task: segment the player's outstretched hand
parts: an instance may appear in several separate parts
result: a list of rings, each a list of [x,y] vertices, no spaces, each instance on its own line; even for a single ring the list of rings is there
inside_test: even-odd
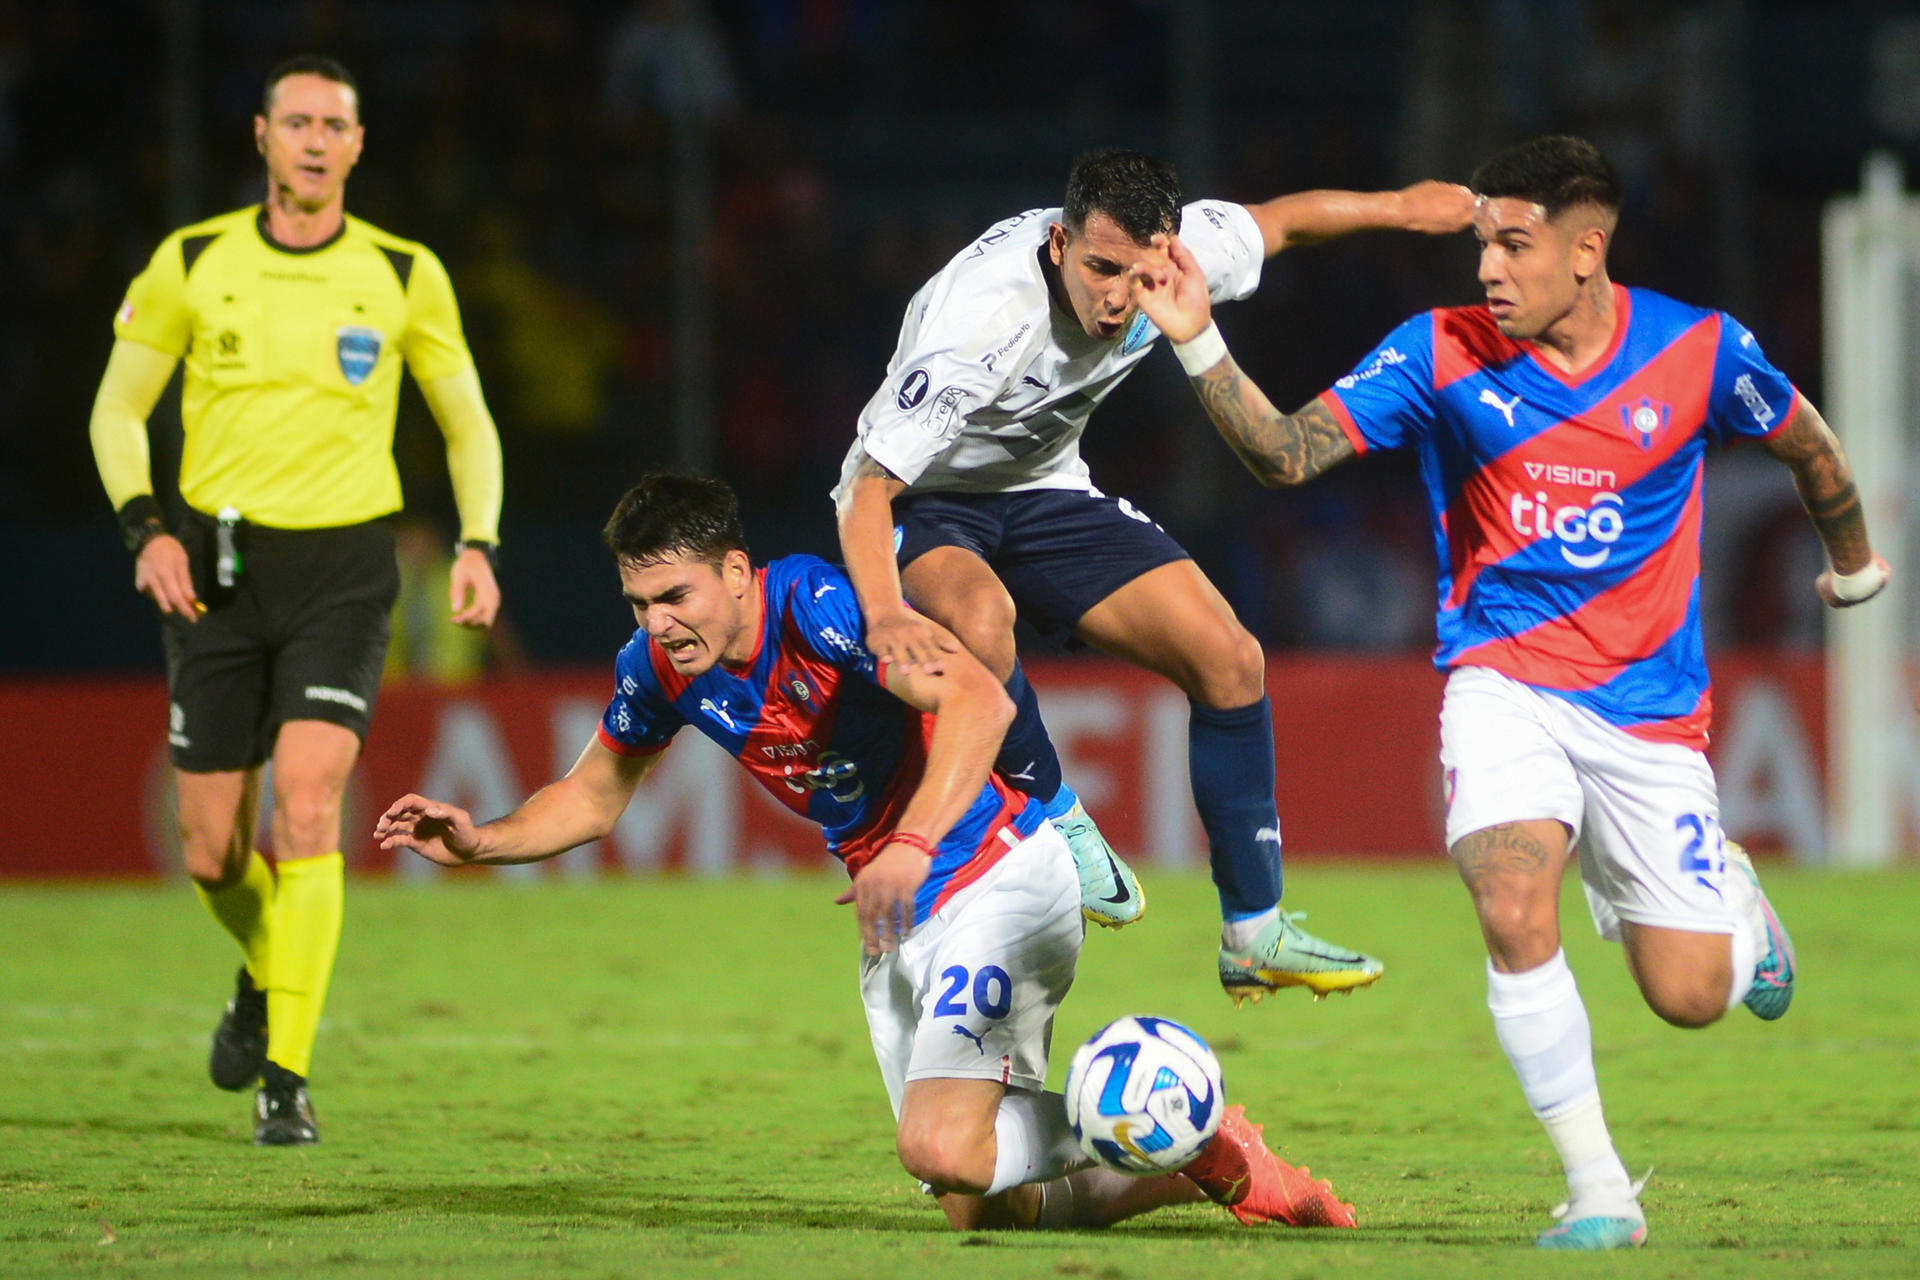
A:
[[[961,651],[960,643],[950,632],[933,624],[925,616],[902,608],[895,613],[869,616],[865,639],[868,649],[885,664],[903,671],[923,670],[938,673],[944,655]]]
[[[1145,255],[1129,270],[1129,283],[1134,301],[1166,338],[1175,343],[1189,342],[1211,323],[1210,301],[1204,271],[1177,235],[1155,234],[1152,239],[1152,252]]]
[[[1399,191],[1406,230],[1431,234],[1449,234],[1471,227],[1478,203],[1476,195],[1466,186],[1427,179]]]
[[[864,954],[876,956],[893,951],[912,929],[916,893],[926,878],[931,860],[925,852],[911,844],[892,841],[858,873],[851,885],[835,899],[837,904],[855,904]]]
[[[136,560],[134,584],[137,590],[154,601],[162,613],[178,614],[191,623],[205,612],[193,584],[188,557],[181,543],[174,536],[163,534],[149,539]]]
[[[1883,590],[1890,576],[1890,567],[1883,557],[1876,554],[1868,565],[1850,574],[1837,576],[1830,568],[1816,578],[1816,590],[1825,604],[1833,608],[1845,608],[1862,603],[1872,598]]]
[[[485,553],[478,548],[465,548],[455,557],[450,576],[450,595],[451,619],[455,624],[472,629],[484,629],[494,622],[501,604],[501,592]]]
[[[400,798],[377,820],[374,835],[383,849],[410,849],[436,863],[448,866],[461,866],[473,860],[478,844],[475,826],[468,811],[414,794],[409,794]]]

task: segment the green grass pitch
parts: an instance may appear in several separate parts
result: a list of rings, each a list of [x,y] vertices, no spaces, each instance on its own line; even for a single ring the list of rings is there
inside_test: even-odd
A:
[[[1920,874],[1763,871],[1801,951],[1802,987],[1788,1018],[1768,1027],[1740,1010],[1705,1033],[1666,1028],[1638,1003],[1616,949],[1596,941],[1572,883],[1565,901],[1569,952],[1593,1017],[1601,1082],[1619,1148],[1636,1174],[1651,1164],[1649,1248],[1633,1255],[1540,1256],[1526,1246],[1562,1189],[1553,1157],[1520,1098],[1484,1012],[1483,957],[1464,894],[1443,865],[1397,868],[1294,862],[1288,905],[1312,911],[1309,928],[1381,953],[1388,973],[1378,988],[1316,1004],[1299,992],[1236,1011],[1214,985],[1211,889],[1194,873],[1149,875],[1150,914],[1123,934],[1093,933],[1055,1035],[1055,1086],[1076,1043],[1112,1015],[1155,1011],[1189,1021],[1219,1049],[1229,1086],[1284,1155],[1332,1178],[1361,1214],[1358,1233],[1246,1229],[1206,1205],[1154,1215],[1101,1234],[956,1236],[895,1163],[889,1118],[856,999],[856,942],[849,913],[830,904],[838,879],[636,880],[509,886],[475,876],[442,889],[351,883],[346,931],[313,1074],[324,1143],[309,1150],[251,1148],[248,1095],[219,1094],[204,1079],[205,1042],[228,988],[236,953],[184,887],[5,887],[0,905],[0,1276],[698,1276],[1097,1277],[1343,1280],[1352,1277],[1912,1277],[1920,1274],[1920,992],[1914,957]]]

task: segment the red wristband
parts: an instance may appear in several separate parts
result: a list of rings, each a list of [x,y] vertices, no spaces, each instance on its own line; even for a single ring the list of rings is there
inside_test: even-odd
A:
[[[936,852],[934,845],[925,837],[914,833],[906,832],[897,832],[890,836],[888,843],[898,843],[907,845],[918,850],[930,858],[934,857]]]

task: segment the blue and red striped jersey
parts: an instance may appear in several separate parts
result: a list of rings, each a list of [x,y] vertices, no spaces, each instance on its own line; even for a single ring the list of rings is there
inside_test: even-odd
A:
[[[678,673],[644,629],[637,630],[616,659],[617,686],[597,732],[602,745],[623,755],[659,752],[685,724],[720,744],[785,806],[822,827],[830,850],[854,875],[884,847],[923,777],[934,719],[885,690],[882,664],[864,645],[865,623],[845,571],[810,555],[777,559],[755,573],[764,609],[757,649],[743,670],[717,665],[692,680]],[[1045,821],[1040,806],[992,775],[980,795],[940,842],[916,900],[915,923],[923,921]]]
[[[1650,291],[1614,286],[1614,343],[1588,367],[1572,375],[1545,360],[1533,345],[1502,336],[1485,306],[1435,310],[1405,322],[1324,396],[1356,449],[1417,449],[1439,560],[1436,666],[1482,665],[1584,707],[1639,737],[1705,747],[1712,712],[1701,634],[1699,589],[1702,467],[1706,446],[1768,436],[1785,425],[1795,402],[1796,388],[1764,358],[1751,333],[1725,313],[1691,307]]]

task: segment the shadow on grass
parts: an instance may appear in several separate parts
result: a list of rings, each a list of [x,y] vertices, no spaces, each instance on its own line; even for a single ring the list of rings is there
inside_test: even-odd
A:
[[[359,1195],[296,1203],[263,1203],[251,1210],[257,1219],[309,1220],[383,1217],[397,1213],[449,1219],[486,1217],[539,1221],[575,1230],[770,1233],[817,1230],[825,1232],[866,1231],[954,1238],[965,1247],[1017,1247],[1040,1239],[1031,1233],[953,1233],[934,1204],[895,1200],[858,1206],[843,1200],[785,1194],[777,1188],[703,1186],[692,1190],[656,1188],[617,1180],[578,1178],[492,1183],[441,1182],[384,1188]],[[1455,1247],[1485,1247],[1512,1243],[1512,1233],[1477,1225],[1452,1228],[1440,1223],[1399,1223],[1387,1228],[1350,1232],[1241,1227],[1223,1215],[1181,1213],[1137,1219],[1118,1229],[1131,1237],[1173,1241],[1239,1236],[1271,1235],[1291,1241],[1337,1244],[1413,1243]],[[1049,1233],[1047,1238],[1102,1237],[1111,1232],[1087,1229]]]
[[[142,1120],[118,1116],[70,1117],[20,1117],[0,1114],[0,1130],[8,1127],[46,1132],[92,1132],[147,1137],[168,1135],[191,1139],[216,1141],[230,1145],[233,1140],[234,1126],[225,1123],[205,1121]]]
[[[843,1201],[785,1197],[765,1189],[704,1186],[695,1191],[656,1190],[609,1179],[564,1178],[534,1182],[494,1183],[431,1183],[383,1188],[353,1196],[331,1196],[294,1203],[268,1201],[255,1204],[255,1219],[302,1220],[384,1216],[399,1213],[449,1217],[490,1217],[546,1220],[573,1227],[630,1230],[634,1227],[710,1231],[804,1230],[945,1231],[944,1221],[929,1204],[927,1213],[887,1205],[851,1206]],[[209,1212],[226,1212],[228,1203],[222,1199],[201,1206]]]

